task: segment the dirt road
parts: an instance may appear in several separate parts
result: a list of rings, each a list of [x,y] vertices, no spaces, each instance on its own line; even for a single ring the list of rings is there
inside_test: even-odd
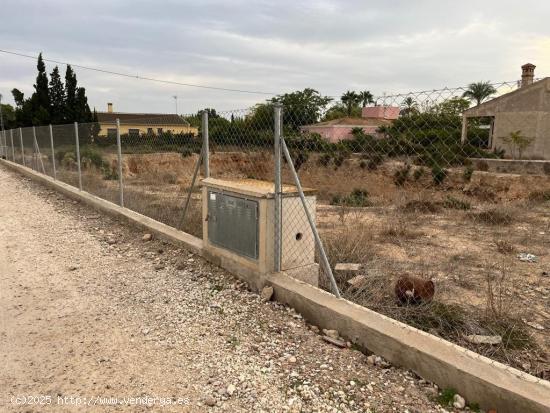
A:
[[[350,412],[354,411],[399,412],[425,412],[442,411],[430,398],[436,393],[433,386],[408,372],[388,366],[371,365],[364,354],[352,349],[341,349],[327,343],[294,312],[273,302],[266,303],[230,275],[210,265],[198,257],[156,240],[142,241],[143,234],[6,170],[0,167],[0,412],[147,411],[221,411],[266,412],[289,411]]]

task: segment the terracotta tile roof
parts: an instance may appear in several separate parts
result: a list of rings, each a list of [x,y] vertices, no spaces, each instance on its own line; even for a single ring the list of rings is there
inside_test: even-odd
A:
[[[118,118],[122,124],[127,123],[150,125],[189,125],[189,123],[181,116],[174,114],[159,114],[137,113],[106,112],[105,112],[98,112],[97,114],[99,123],[115,123]]]

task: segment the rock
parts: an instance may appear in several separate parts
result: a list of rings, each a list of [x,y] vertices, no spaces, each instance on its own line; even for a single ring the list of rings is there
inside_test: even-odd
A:
[[[204,403],[208,406],[212,407],[216,405],[217,402],[215,398],[211,396],[208,396],[204,401]]]
[[[333,338],[325,335],[321,337],[323,340],[336,346],[342,348],[347,347],[345,342],[337,338]]]
[[[339,335],[338,331],[334,330],[326,329],[321,330],[323,331],[324,335],[334,339],[339,339]]]
[[[143,241],[151,241],[153,237],[152,235],[153,234],[147,233],[143,235],[142,240]]]
[[[335,272],[353,272],[358,272],[361,268],[361,264],[355,263],[337,263],[334,268]]]
[[[467,341],[473,344],[482,344],[497,345],[502,343],[502,337],[500,336],[495,336],[475,335],[469,335],[465,337]]]
[[[364,275],[358,275],[348,280],[347,283],[348,284],[352,287],[357,289],[358,288],[359,288],[366,283],[367,279]]]
[[[541,275],[545,277],[550,277],[550,272],[548,271],[542,271]]]
[[[288,360],[289,362],[290,363],[296,363],[297,361],[296,357],[295,356],[291,356],[291,358],[290,356]]]
[[[73,265],[69,267],[68,270],[71,271],[75,271],[79,268],[77,267],[79,266]]]
[[[108,243],[106,244],[112,245],[116,244],[117,240],[113,238],[107,238],[106,242]]]
[[[262,301],[266,302],[271,300],[274,291],[272,286],[265,286],[262,290],[260,296]]]
[[[463,409],[466,405],[465,399],[461,396],[459,394],[455,394],[453,398],[453,407],[459,409]]]
[[[158,271],[159,270],[161,270],[165,268],[165,266],[163,264],[159,263],[157,264],[155,264],[154,269]]]
[[[529,253],[522,253],[518,254],[518,259],[523,262],[528,262],[533,263],[537,262],[538,258],[536,255]]]
[[[234,393],[236,389],[236,387],[232,384],[231,384],[227,387],[226,392],[229,396],[232,396]]]
[[[524,319],[525,324],[526,324],[531,327],[537,330],[539,330],[541,331],[545,329],[545,327],[538,323],[533,321],[525,321]]]

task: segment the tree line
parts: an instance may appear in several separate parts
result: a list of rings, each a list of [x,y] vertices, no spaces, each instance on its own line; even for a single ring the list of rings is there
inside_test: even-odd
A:
[[[85,88],[78,86],[76,74],[70,65],[67,65],[63,82],[58,66],[54,67],[48,78],[44,61],[40,52],[37,62],[37,75],[32,95],[28,98],[19,89],[15,88],[11,91],[16,105],[15,109],[8,105],[1,105],[6,121],[6,128],[36,126],[52,124],[63,124],[75,122],[83,123],[92,122],[97,122],[97,114],[95,110],[91,110],[89,106]]]

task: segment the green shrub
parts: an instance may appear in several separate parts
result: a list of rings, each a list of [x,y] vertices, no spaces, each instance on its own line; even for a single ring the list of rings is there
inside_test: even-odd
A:
[[[421,167],[420,167],[416,169],[415,169],[413,173],[413,177],[415,181],[418,181],[421,177],[425,175],[426,171],[425,168]]]
[[[447,176],[447,171],[439,166],[438,167],[437,165],[432,167],[432,176],[434,184],[439,185],[443,183]]]
[[[328,166],[331,161],[332,157],[329,153],[323,153],[318,159],[317,163],[321,166]]]
[[[408,179],[411,168],[410,164],[405,164],[404,166],[396,170],[394,174],[394,182],[396,186],[402,186],[405,184]]]
[[[344,162],[346,157],[345,156],[343,153],[339,153],[334,157],[334,161],[335,169],[339,168]]]
[[[181,154],[182,159],[183,158],[186,158],[192,156],[193,152],[192,150],[188,149],[184,149]]]
[[[333,196],[331,203],[333,205],[337,205],[351,207],[365,207],[373,205],[369,199],[369,195],[368,190],[354,189],[349,195],[342,197],[338,195]]]
[[[470,165],[468,165],[464,170],[463,174],[463,178],[465,182],[470,182],[474,171],[473,167]]]
[[[92,165],[99,169],[101,169],[105,164],[105,162],[100,152],[94,149],[87,146],[83,148],[82,149],[80,155],[81,159],[88,159]]]
[[[467,210],[471,209],[471,205],[468,201],[462,200],[459,199],[452,196],[447,196],[447,197],[443,202],[443,207],[448,209]]]

